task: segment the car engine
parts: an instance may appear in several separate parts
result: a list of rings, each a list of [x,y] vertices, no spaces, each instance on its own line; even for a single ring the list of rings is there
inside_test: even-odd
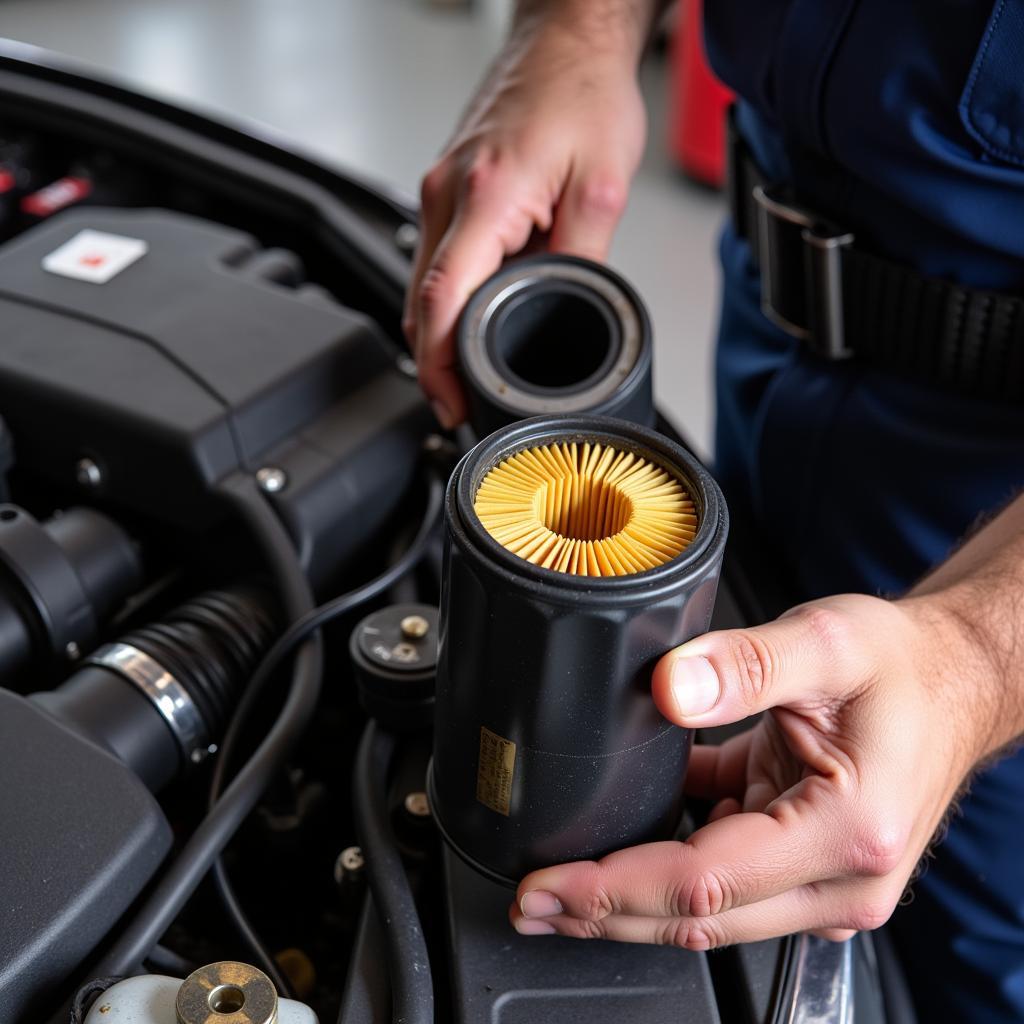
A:
[[[0,923],[0,1020],[12,1022],[305,1022],[585,1022],[900,1022],[911,1018],[885,934],[835,946],[802,936],[710,953],[517,936],[506,921],[512,890],[469,864],[441,837],[427,792],[435,722],[444,487],[475,436],[441,433],[420,393],[398,327],[417,215],[400,197],[318,164],[283,144],[103,82],[38,51],[0,46]],[[550,411],[547,386],[564,396],[570,366],[553,366],[536,339],[546,317],[563,333],[592,294],[619,287],[603,272],[545,266],[535,274],[544,301],[503,320],[508,341],[485,340],[477,362],[480,435],[518,418],[503,369],[513,368],[525,416]],[[686,442],[650,405],[650,331],[638,297],[623,284],[624,327],[611,325],[607,353],[586,368],[575,413],[612,413],[656,428],[676,446]],[[772,612],[774,590],[734,524],[715,610],[715,626],[742,624]],[[481,333],[520,292],[503,279],[479,316]],[[693,827],[707,808],[688,806],[683,828]],[[616,372],[624,382],[608,391],[601,375]],[[471,606],[455,628],[473,631]]]

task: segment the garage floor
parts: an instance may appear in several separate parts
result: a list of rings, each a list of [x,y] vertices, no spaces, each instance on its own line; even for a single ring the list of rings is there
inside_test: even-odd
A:
[[[479,0],[465,8],[450,9],[417,0],[1,0],[0,35],[69,54],[152,91],[205,109],[260,120],[325,158],[412,193],[501,40],[510,0]],[[712,252],[723,205],[717,196],[686,183],[670,163],[665,148],[667,68],[663,58],[654,57],[644,71],[644,87],[650,101],[651,131],[647,154],[611,260],[637,286],[650,305],[656,332],[656,389],[660,401],[704,453],[710,451],[711,395],[711,344],[717,276]]]

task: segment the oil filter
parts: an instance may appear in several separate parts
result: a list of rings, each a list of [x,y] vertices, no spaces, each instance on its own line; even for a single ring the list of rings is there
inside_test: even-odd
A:
[[[652,391],[652,343],[650,322],[643,302],[627,282],[604,265],[571,256],[543,255],[512,261],[491,277],[472,295],[463,312],[458,329],[459,359],[469,401],[471,422],[478,436],[484,436],[504,425],[535,415],[560,413],[609,415],[650,426],[654,423]]]
[[[661,717],[650,695],[650,673],[658,657],[709,628],[728,526],[726,506],[716,483],[691,454],[648,428],[606,417],[542,417],[507,426],[479,443],[458,465],[448,485],[434,751],[428,786],[435,820],[454,850],[486,876],[513,885],[529,870],[564,861],[599,857],[616,849],[673,835],[681,813],[682,787],[692,736]]]

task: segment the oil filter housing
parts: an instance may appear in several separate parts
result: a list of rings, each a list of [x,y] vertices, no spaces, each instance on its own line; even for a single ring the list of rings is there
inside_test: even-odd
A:
[[[629,845],[671,837],[680,819],[683,782],[692,736],[661,717],[650,696],[650,672],[660,655],[709,628],[728,526],[726,503],[711,476],[690,453],[650,429],[605,417],[554,417],[529,419],[496,432],[477,445],[456,468],[448,487],[434,750],[428,786],[434,817],[452,848],[479,872],[510,885],[532,869],[564,861],[595,858]]]
[[[466,304],[457,332],[460,364],[469,401],[471,422],[478,436],[484,436],[502,426],[530,416],[557,413],[609,415],[650,426],[655,422],[652,393],[652,331],[646,308],[636,291],[619,275],[602,264],[572,256],[549,254],[510,261],[479,287]]]

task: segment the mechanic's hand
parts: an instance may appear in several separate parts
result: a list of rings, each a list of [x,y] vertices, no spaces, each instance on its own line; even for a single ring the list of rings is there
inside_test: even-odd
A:
[[[535,231],[550,232],[549,249],[599,259],[604,259],[615,227],[625,207],[629,183],[640,159],[645,133],[645,114],[636,79],[636,49],[607,40],[597,43],[560,25],[548,24],[514,35],[440,159],[422,180],[421,236],[402,323],[417,360],[421,384],[445,428],[465,420],[466,404],[455,368],[453,329],[464,304],[475,288],[500,267],[504,258],[523,249]]]
[[[993,671],[955,616],[943,613],[931,598],[910,598],[895,603],[862,596],[843,596],[806,605],[763,627],[704,635],[665,655],[654,674],[654,696],[661,713],[679,725],[697,728],[733,723],[757,712],[769,712],[753,729],[716,747],[694,747],[687,782],[689,793],[716,801],[710,823],[683,842],[662,842],[615,853],[598,862],[581,862],[535,871],[522,881],[509,916],[518,932],[671,944],[695,950],[809,930],[836,940],[882,925],[892,913],[926,847],[975,762],[988,753],[994,713],[982,683]]]

